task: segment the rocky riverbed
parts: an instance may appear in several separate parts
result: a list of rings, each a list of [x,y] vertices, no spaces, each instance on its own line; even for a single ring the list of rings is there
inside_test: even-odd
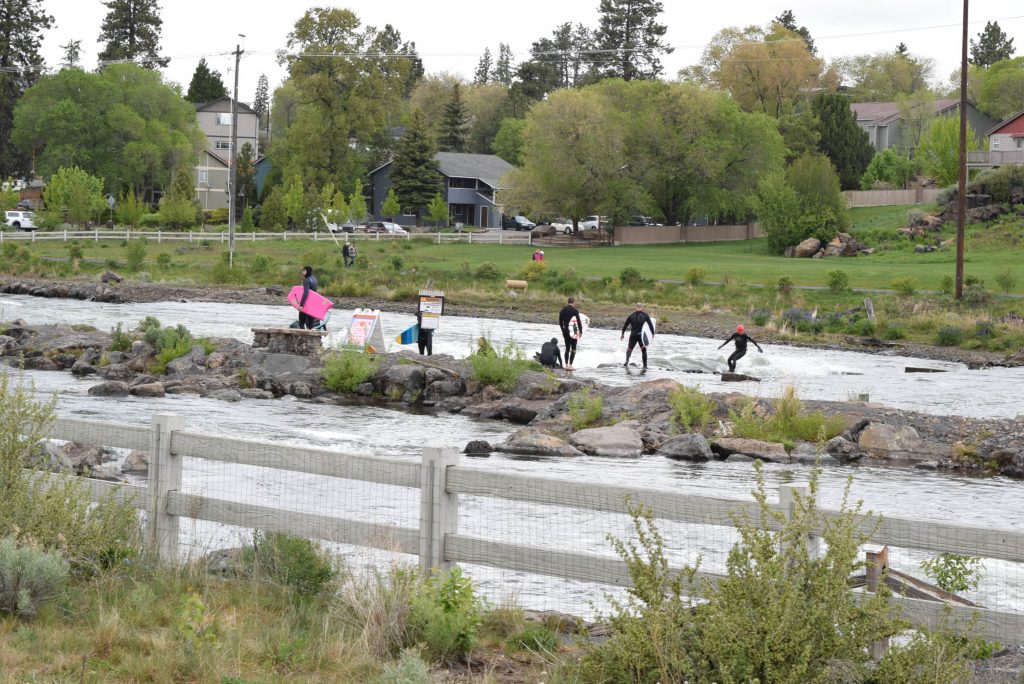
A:
[[[75,299],[111,303],[140,303],[170,301],[184,301],[277,305],[284,302],[285,290],[278,286],[243,289],[227,287],[189,287],[166,283],[144,283],[126,280],[102,282],[82,278],[62,280],[0,276],[0,294],[18,294],[49,298]],[[963,363],[973,368],[992,366],[1024,366],[1024,349],[1012,354],[978,350],[969,350],[909,342],[890,342],[868,337],[847,336],[826,342],[784,339],[770,331],[747,326],[759,341],[812,348],[855,350],[867,353],[890,354]],[[736,315],[719,312],[680,312],[672,309],[666,317],[653,308],[652,315],[659,319],[658,332],[724,340],[735,330]],[[522,298],[496,301],[492,305],[459,303],[455,297],[448,300],[445,306],[446,313],[457,316],[483,318],[499,318],[531,323],[554,324],[558,311],[538,310],[538,304]],[[338,310],[369,308],[413,315],[416,309],[415,302],[395,301],[370,298],[336,298],[335,305]],[[593,327],[618,329],[629,312],[627,306],[588,304],[587,311]]]
[[[1024,478],[1024,418],[982,420],[928,415],[860,402],[804,401],[806,410],[842,417],[842,433],[823,445],[795,442],[786,446],[733,436],[730,414],[752,399],[738,394],[712,394],[714,419],[703,432],[688,432],[678,423],[670,398],[681,385],[667,378],[618,388],[538,371],[526,371],[509,392],[475,380],[467,362],[447,356],[421,357],[410,352],[382,355],[374,375],[350,393],[333,393],[322,383],[322,357],[287,352],[288,332],[282,333],[285,344],[258,348],[233,339],[212,339],[212,352],[197,344],[186,354],[168,363],[165,374],[153,373],[154,351],[137,330],[127,351],[112,351],[112,335],[83,326],[54,325],[34,326],[15,320],[0,337],[0,357],[6,365],[38,371],[62,371],[97,380],[88,393],[97,397],[137,396],[150,397],[187,393],[226,401],[295,399],[331,404],[381,404],[413,410],[447,411],[484,419],[501,420],[524,426],[502,444],[470,443],[468,453],[500,452],[567,457],[583,453],[618,458],[653,454],[694,462],[716,459],[730,461],[815,462],[837,465],[865,459],[897,465]],[[585,388],[594,402],[600,397],[600,412],[582,425],[570,402]],[[761,399],[754,402],[754,413],[767,417],[776,410],[772,401]]]

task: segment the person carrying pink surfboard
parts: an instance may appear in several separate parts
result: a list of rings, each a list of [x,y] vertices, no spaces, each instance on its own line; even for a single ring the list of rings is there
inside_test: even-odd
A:
[[[304,266],[302,270],[303,279],[302,286],[303,287],[302,296],[298,303],[299,315],[299,328],[308,329],[312,329],[319,324],[320,320],[302,311],[310,292],[317,292],[318,283],[316,278],[313,274],[313,268],[310,266]]]

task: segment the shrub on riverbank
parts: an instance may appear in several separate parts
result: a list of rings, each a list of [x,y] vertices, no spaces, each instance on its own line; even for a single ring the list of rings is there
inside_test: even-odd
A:
[[[493,385],[508,392],[514,389],[522,375],[529,370],[543,370],[543,366],[535,361],[527,359],[521,348],[516,345],[513,340],[501,348],[495,348],[488,342],[487,353],[475,353],[469,356],[467,360],[473,372],[473,379],[485,385]]]
[[[596,426],[601,421],[603,410],[603,397],[599,394],[594,394],[590,388],[585,388],[572,394],[567,405],[573,431]]]
[[[361,351],[350,349],[344,349],[327,354],[324,358],[324,365],[321,373],[326,386],[333,391],[343,393],[348,393],[353,391],[360,385],[368,381],[376,373],[380,362],[372,355]]]
[[[791,445],[797,441],[823,442],[841,433],[845,426],[845,419],[840,416],[826,416],[820,411],[805,413],[794,388],[790,386],[784,390],[783,396],[772,400],[774,414],[764,417],[757,415],[754,410],[754,401],[749,398],[743,398],[739,411],[730,411],[729,417],[733,424],[733,434],[737,436]]]
[[[679,426],[687,430],[701,432],[712,423],[717,405],[715,401],[703,395],[697,387],[681,386],[670,395],[669,402]]]
[[[696,579],[700,561],[678,570],[670,567],[663,540],[650,512],[640,507],[632,509],[635,540],[608,539],[627,566],[633,583],[624,602],[608,596],[612,612],[602,619],[612,628],[608,640],[583,640],[581,660],[562,668],[566,681],[667,682],[699,681],[738,682],[803,682],[816,681],[899,682],[924,681],[917,676],[926,669],[932,682],[953,682],[965,679],[970,640],[924,632],[909,645],[894,645],[875,670],[867,657],[872,641],[901,633],[906,627],[888,600],[890,593],[884,584],[877,594],[856,595],[849,589],[848,578],[864,567],[859,548],[871,539],[870,525],[861,525],[861,505],[848,505],[848,488],[838,515],[825,520],[816,509],[819,470],[812,471],[808,496],[798,499],[790,518],[769,506],[763,471],[758,463],[754,496],[760,509],[757,519],[738,513],[736,520],[740,540],[729,552],[725,576],[715,585]],[[816,553],[810,553],[809,538],[821,529],[821,543]],[[875,679],[876,672],[886,672],[884,679]]]

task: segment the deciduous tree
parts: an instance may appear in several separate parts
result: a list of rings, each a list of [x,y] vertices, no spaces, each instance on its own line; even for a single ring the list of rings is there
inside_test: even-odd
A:
[[[401,213],[401,204],[398,199],[393,187],[389,189],[381,208],[382,215],[392,220]]]
[[[950,185],[957,181],[959,166],[959,117],[954,109],[950,115],[934,117],[925,128],[916,151],[916,157],[924,174],[933,177],[940,186]],[[979,142],[968,130],[966,145],[968,150],[979,150]]]
[[[999,61],[1011,58],[1015,51],[1013,44],[1014,39],[1009,37],[999,26],[997,22],[989,21],[983,30],[979,33],[977,43],[972,38],[970,45],[971,63],[983,67],[988,67]]]
[[[439,191],[431,200],[427,206],[428,217],[434,222],[436,228],[442,220],[447,224],[449,216],[449,208],[447,203]]]
[[[1002,60],[983,70],[984,74],[981,80],[979,106],[984,112],[999,120],[1003,120],[1024,109],[1024,57]]]
[[[92,175],[77,167],[60,167],[50,178],[44,191],[44,201],[47,208],[47,213],[58,220],[64,219],[73,224],[84,224],[96,216],[107,207],[103,193],[103,180]]]
[[[220,72],[209,68],[205,58],[201,58],[198,63],[194,72],[187,92],[185,96],[186,100],[193,103],[206,103],[227,96],[227,90],[223,82]]]
[[[499,129],[494,139],[492,147],[495,154],[511,164],[518,166],[522,164],[523,135],[526,125],[525,119],[506,118],[501,121]]]
[[[870,190],[880,186],[887,186],[899,189],[905,188],[915,175],[915,165],[913,161],[897,152],[894,148],[888,148],[873,157],[861,179],[861,189]]]
[[[884,52],[871,55],[860,55],[837,61],[837,65],[842,72],[844,82],[848,84],[847,93],[853,101],[895,101],[900,94],[907,95],[928,87],[934,68],[934,61],[929,58],[916,57],[908,53],[898,51]]]
[[[363,193],[363,183],[361,179],[356,178],[353,183],[352,193],[349,195],[347,204],[350,217],[353,221],[360,222],[365,218],[368,212],[366,200]]]
[[[417,110],[413,114],[410,124],[396,146],[395,155],[391,169],[391,181],[397,197],[406,213],[416,213],[418,226],[422,216],[420,211],[441,188],[442,180],[438,168],[436,143],[426,126],[422,116]]]
[[[663,69],[659,56],[672,53],[673,48],[664,43],[663,39],[667,29],[666,25],[658,23],[658,17],[663,11],[663,4],[658,0],[601,0],[599,7],[599,26],[595,33],[595,47],[608,52],[608,58],[600,72],[605,76],[622,78],[627,81],[635,79],[654,79],[661,75]]]
[[[103,0],[103,4],[109,9],[103,21],[100,35],[97,42],[106,44],[98,56],[100,63],[125,60],[135,62],[148,69],[164,68],[169,64],[170,58],[159,56],[162,21],[157,0]]]
[[[42,0],[0,0],[0,178],[25,174],[31,166],[30,157],[15,147],[12,138],[15,106],[25,91],[39,79],[43,61],[39,51],[43,33],[52,26],[53,18],[44,11]]]
[[[34,157],[37,170],[45,176],[56,172],[59,167],[78,166],[92,175],[105,178],[108,192],[117,192],[124,187],[134,186],[148,198],[154,189],[170,184],[170,171],[183,163],[191,165],[206,140],[197,127],[194,107],[182,98],[179,91],[165,84],[159,73],[131,64],[110,65],[98,74],[70,68],[47,76],[25,93],[15,112],[14,141],[23,152]]]

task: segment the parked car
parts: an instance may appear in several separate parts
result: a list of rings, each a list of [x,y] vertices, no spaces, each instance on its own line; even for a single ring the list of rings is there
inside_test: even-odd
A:
[[[368,233],[379,233],[397,235],[406,235],[407,231],[396,223],[383,221],[371,221],[366,224],[364,231]]]
[[[35,222],[36,216],[32,211],[5,211],[5,221],[6,225],[22,231],[34,231],[37,227]]]
[[[636,215],[630,218],[630,225],[635,226],[662,226],[663,224],[655,222],[652,217]]]
[[[579,223],[580,230],[591,230],[599,228],[599,222],[601,228],[610,225],[610,218],[606,216],[599,217],[595,215],[587,217]]]
[[[502,223],[502,229],[514,229],[518,231],[529,231],[536,227],[536,223],[531,221],[523,215],[516,215],[514,216],[503,216]]]
[[[332,233],[354,233],[358,227],[350,221],[348,221],[342,224],[328,224],[328,225]]]
[[[572,233],[573,229],[573,225],[571,220],[564,218],[558,218],[551,221],[550,225],[554,228],[557,233],[561,233],[568,235]]]

